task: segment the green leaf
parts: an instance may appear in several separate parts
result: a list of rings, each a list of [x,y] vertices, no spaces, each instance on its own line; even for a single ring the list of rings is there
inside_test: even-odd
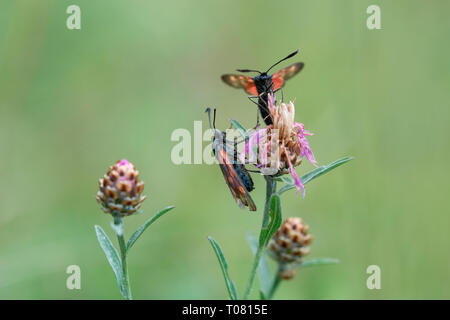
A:
[[[174,206],[170,206],[160,211],[153,216],[144,223],[130,238],[127,244],[127,251],[132,247],[137,240],[147,228],[159,218],[163,215],[169,211],[174,208]]]
[[[310,181],[332,170],[353,159],[355,158],[353,157],[344,157],[324,166],[321,166],[309,172],[301,177],[300,179],[303,184],[304,185]],[[288,183],[279,190],[278,193],[280,195],[289,190],[292,189],[296,188],[295,182],[290,182],[292,183]]]
[[[267,227],[261,229],[259,241],[259,246],[264,248],[267,244],[273,235],[281,225],[282,220],[281,203],[280,198],[278,194],[273,194],[270,199],[269,215],[270,219],[269,223],[268,223]]]
[[[260,293],[260,300],[268,300],[266,295],[265,294],[261,289],[259,293]]]
[[[108,237],[100,226],[95,225],[95,229],[96,233],[99,243],[105,254],[108,261],[114,272],[121,292],[124,297],[127,294],[123,282],[122,264],[120,259],[118,253]]]
[[[291,177],[287,175],[282,175],[284,176],[272,178],[276,181],[279,182],[284,182],[286,184],[291,184],[295,183],[294,179]]]
[[[285,175],[281,177],[281,179],[284,183],[288,184],[292,184],[296,182],[294,180],[291,176]]]
[[[233,282],[230,278],[228,274],[228,266],[226,260],[220,247],[218,243],[210,236],[208,236],[208,240],[209,240],[212,246],[219,261],[220,266],[224,277],[228,292],[229,296],[231,300],[236,300],[238,299],[237,292],[235,286]]]
[[[230,119],[230,120],[233,125],[240,133],[246,141],[249,139],[249,135],[247,130],[236,120],[232,119]]]
[[[258,278],[260,283],[261,292],[260,293],[267,297],[270,290],[272,283],[272,277],[267,260],[264,253],[262,253],[259,265],[257,269]],[[247,234],[247,239],[253,253],[255,255],[258,249],[258,241],[255,236],[250,233]]]
[[[312,259],[304,261],[301,263],[300,263],[299,267],[304,268],[302,267],[307,267],[323,265],[338,264],[339,262],[339,260],[334,258],[315,258],[317,259]]]

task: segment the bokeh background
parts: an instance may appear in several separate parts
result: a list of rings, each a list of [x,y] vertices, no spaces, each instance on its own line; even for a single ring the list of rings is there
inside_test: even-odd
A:
[[[220,81],[220,75],[242,67],[264,69],[298,47],[302,53],[288,62],[305,61],[305,69],[288,83],[284,92],[288,99],[296,98],[296,118],[316,135],[309,140],[319,164],[326,164],[342,156],[353,155],[355,160],[308,185],[305,199],[291,191],[283,197],[283,216],[300,216],[308,223],[314,238],[309,257],[333,257],[341,260],[338,265],[302,269],[294,280],[282,284],[276,297],[286,299],[450,299],[449,171],[450,141],[449,129],[450,5],[448,1],[223,1],[38,1],[2,0],[0,4],[0,299],[121,299],[116,281],[95,236],[94,224],[100,224],[112,238],[109,216],[103,214],[95,200],[98,178],[118,159],[126,157],[137,166],[146,185],[145,214],[126,219],[127,236],[156,211],[171,204],[177,207],[146,231],[128,258],[133,294],[136,299],[227,299],[222,273],[206,236],[211,235],[219,242],[227,258],[232,279],[243,294],[253,258],[244,234],[258,232],[264,199],[264,178],[255,175],[256,190],[252,194],[259,210],[254,214],[237,208],[217,166],[172,164],[170,154],[175,143],[169,140],[174,129],[185,128],[193,133],[193,120],[206,121],[205,107],[218,107],[218,127],[225,129],[233,117],[249,127],[254,125],[256,111],[243,92],[229,88]],[[66,290],[66,267],[73,264],[81,266],[82,290]],[[381,290],[366,289],[366,268],[374,263],[382,268]],[[66,7],[72,3],[81,6],[81,30],[66,29]],[[368,31],[366,7],[375,3],[381,7],[382,30]],[[296,171],[301,175],[314,167],[306,163]]]

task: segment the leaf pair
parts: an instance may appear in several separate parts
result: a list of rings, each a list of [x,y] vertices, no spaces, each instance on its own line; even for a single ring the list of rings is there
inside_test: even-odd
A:
[[[253,236],[248,235],[254,255],[258,249],[258,246],[265,247],[272,236],[281,225],[281,203],[278,195],[272,195],[270,202],[270,207],[269,212],[270,220],[266,229],[261,230],[259,244]],[[228,273],[228,265],[221,249],[218,243],[210,236],[208,238],[214,250],[219,262],[225,281],[229,296],[231,300],[237,300],[238,298],[235,286]],[[264,289],[260,290],[263,298],[270,288],[271,282],[270,273],[266,262],[264,258],[260,259],[259,269],[260,281]]]
[[[104,252],[109,263],[115,274],[120,290],[121,294],[126,298],[130,298],[127,293],[126,286],[126,280],[122,269],[123,263],[116,249],[104,231],[99,225],[95,225],[95,229],[98,240],[101,247]],[[175,207],[171,206],[160,211],[144,223],[130,238],[126,246],[124,254],[126,256],[131,248],[137,240],[150,225],[163,215]],[[116,235],[121,236],[123,235],[123,225],[118,226],[112,223]]]

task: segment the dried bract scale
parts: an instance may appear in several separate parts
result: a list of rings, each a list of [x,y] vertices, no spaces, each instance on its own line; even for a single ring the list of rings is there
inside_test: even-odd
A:
[[[273,258],[281,265],[280,278],[285,279],[292,275],[291,278],[295,275],[295,271],[293,267],[299,264],[304,256],[309,253],[309,246],[313,237],[308,232],[308,225],[303,224],[302,219],[295,217],[291,217],[286,219],[279,229],[275,233],[270,241],[268,246]]]
[[[96,200],[101,204],[103,212],[122,217],[132,215],[139,209],[146,196],[142,195],[144,187],[144,182],[138,179],[139,173],[131,162],[125,159],[122,159],[112,166],[111,166],[103,178],[99,179],[99,189]]]
[[[295,277],[296,273],[296,269],[294,268],[286,268],[288,269],[284,269],[279,272],[279,275],[282,280],[289,280]]]

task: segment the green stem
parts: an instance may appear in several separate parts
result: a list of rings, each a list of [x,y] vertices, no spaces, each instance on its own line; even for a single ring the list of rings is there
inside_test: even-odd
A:
[[[120,220],[115,222],[117,226],[117,224],[121,224],[122,226],[122,232],[117,234],[120,249],[122,266],[122,271],[123,277],[122,282],[124,289],[124,298],[128,300],[132,300],[131,288],[130,288],[128,272],[127,263],[127,248],[123,232],[123,220],[121,217]]]
[[[277,272],[276,273],[272,283],[272,285],[268,294],[268,297],[266,297],[270,300],[272,299],[281,281],[280,273],[282,269],[282,266],[280,265]]]
[[[262,246],[258,246],[257,252],[256,252],[252,268],[250,273],[250,277],[247,285],[244,297],[245,301],[249,296],[251,291],[254,279],[256,274],[257,268],[259,264],[262,254],[263,250]]]
[[[261,231],[266,228],[267,228],[270,221],[269,208],[270,210],[270,199],[272,195],[276,192],[276,182],[272,176],[265,176],[266,182],[266,196],[265,205],[262,224],[260,234],[261,237]],[[256,273],[258,267],[261,259],[262,254],[266,246],[260,244],[256,252],[249,279],[244,296],[244,299],[248,299],[252,288]]]

